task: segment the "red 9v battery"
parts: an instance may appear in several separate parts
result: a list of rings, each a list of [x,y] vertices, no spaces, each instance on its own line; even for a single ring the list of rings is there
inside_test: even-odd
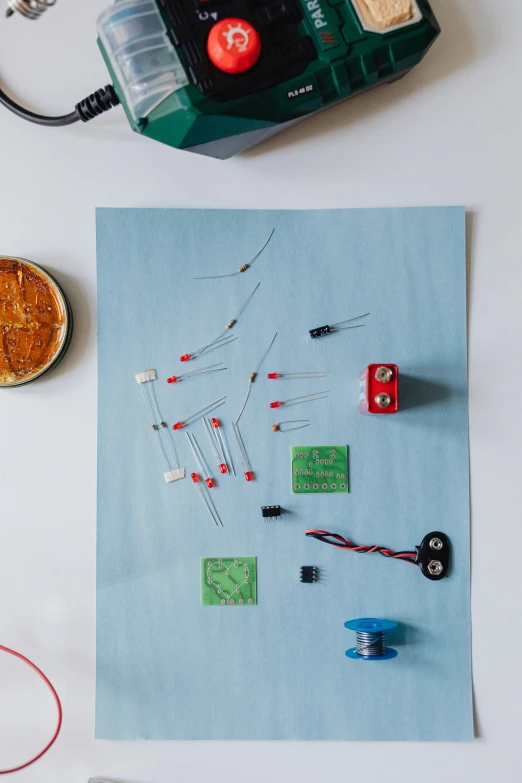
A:
[[[379,414],[390,414],[398,412],[399,402],[399,374],[397,364],[370,364],[365,370],[361,371],[360,379],[359,408],[360,413]]]

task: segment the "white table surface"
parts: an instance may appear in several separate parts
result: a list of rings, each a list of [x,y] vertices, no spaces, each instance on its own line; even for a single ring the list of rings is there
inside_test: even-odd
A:
[[[443,33],[422,64],[405,79],[328,111],[239,158],[224,163],[170,149],[132,134],[120,108],[87,125],[61,129],[39,128],[0,110],[0,253],[27,257],[55,271],[70,295],[76,321],[74,340],[66,360],[48,379],[18,390],[2,390],[0,405],[0,643],[21,651],[41,666],[57,687],[64,704],[64,726],[56,746],[34,766],[18,774],[19,782],[84,783],[95,774],[133,783],[207,782],[241,778],[251,783],[319,780],[402,781],[521,781],[521,663],[516,648],[522,645],[519,608],[522,538],[520,499],[522,380],[520,305],[522,295],[521,118],[522,5],[516,0],[432,0]],[[477,738],[473,744],[95,742],[94,737],[95,661],[96,389],[95,206],[303,208],[465,204],[469,210],[470,376],[473,662]],[[95,19],[108,0],[60,0],[39,22],[0,18],[0,72],[3,84],[38,111],[63,114],[88,93],[109,81],[96,45]],[[48,737],[56,718],[49,695],[28,669],[0,655],[0,769],[33,755]]]

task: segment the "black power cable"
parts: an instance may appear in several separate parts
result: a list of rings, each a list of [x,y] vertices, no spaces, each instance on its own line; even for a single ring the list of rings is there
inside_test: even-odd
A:
[[[37,114],[27,109],[16,102],[0,88],[0,104],[19,117],[27,121],[40,125],[51,127],[61,127],[70,125],[79,121],[86,122],[117,106],[120,102],[112,85],[107,85],[88,96],[76,105],[74,111],[68,114],[53,117]]]

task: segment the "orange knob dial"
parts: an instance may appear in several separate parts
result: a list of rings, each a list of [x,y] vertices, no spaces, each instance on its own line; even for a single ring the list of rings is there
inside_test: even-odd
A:
[[[259,34],[251,24],[244,20],[237,18],[226,18],[214,24],[207,39],[207,51],[210,61],[220,70],[226,73],[235,74],[242,73],[252,68],[258,60],[261,53],[261,40]]]

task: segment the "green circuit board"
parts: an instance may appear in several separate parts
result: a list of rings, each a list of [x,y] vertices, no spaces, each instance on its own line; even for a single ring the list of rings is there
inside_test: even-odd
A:
[[[292,493],[297,494],[344,493],[349,492],[348,462],[348,446],[300,446],[291,448],[292,474]]]
[[[214,558],[201,558],[201,600],[203,606],[222,606],[229,605],[233,606],[252,605],[257,604],[257,576],[256,557],[214,557]]]

